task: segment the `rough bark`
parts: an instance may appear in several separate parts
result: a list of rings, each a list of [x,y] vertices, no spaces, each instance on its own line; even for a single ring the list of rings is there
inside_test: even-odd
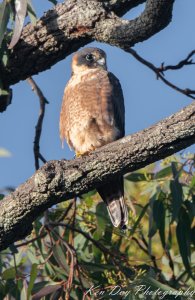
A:
[[[23,30],[21,37],[19,41],[10,54],[8,66],[4,69],[1,65],[0,68],[1,79],[6,86],[16,83],[49,68],[57,62],[63,59],[81,47],[95,40],[108,43],[122,48],[132,46],[139,42],[144,41],[167,26],[171,20],[174,0],[130,0],[112,0],[108,1],[94,0],[67,0],[65,3],[59,4],[45,14],[41,19],[37,21],[36,25],[28,24]],[[133,20],[124,20],[119,17],[125,13],[136,5],[146,2],[145,10],[139,17]]]
[[[23,184],[17,188],[15,192],[5,197],[0,203],[0,249],[4,249],[14,242],[24,237],[30,233],[32,226],[32,222],[45,210],[55,204],[81,194],[95,188],[100,186],[102,182],[109,181],[122,174],[138,169],[187,147],[191,145],[195,142],[195,101],[193,103],[175,114],[149,128],[98,149],[87,156],[69,161],[62,160],[58,161],[51,161],[47,163],[42,167],[28,180]]]

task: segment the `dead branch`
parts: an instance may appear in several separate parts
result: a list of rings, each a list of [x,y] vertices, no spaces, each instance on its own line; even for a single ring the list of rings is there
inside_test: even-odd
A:
[[[146,60],[142,57],[133,49],[128,49],[124,48],[125,51],[129,53],[134,57],[140,62],[144,65],[146,66],[153,71],[156,75],[157,79],[159,79],[165,83],[168,86],[180,93],[192,99],[195,99],[195,96],[192,95],[195,95],[195,90],[192,90],[188,88],[185,88],[183,89],[175,85],[164,77],[164,75],[162,72],[162,70],[155,66],[150,62]],[[178,68],[179,70],[179,67]]]
[[[192,57],[195,53],[195,50],[192,50],[187,56],[185,59],[181,60],[178,64],[174,65],[169,65],[165,66],[164,63],[164,61],[158,69],[164,76],[164,72],[165,72],[169,70],[177,70],[183,68],[185,66],[190,65],[194,65],[195,63],[192,58]]]
[[[27,81],[30,85],[32,90],[36,93],[39,99],[40,108],[39,115],[35,129],[34,145],[33,149],[34,153],[35,165],[35,169],[38,170],[40,166],[39,163],[39,159],[42,160],[43,163],[46,163],[46,161],[40,152],[40,141],[42,130],[42,126],[45,113],[45,105],[49,103],[43,94],[41,90],[32,77],[28,77]]]

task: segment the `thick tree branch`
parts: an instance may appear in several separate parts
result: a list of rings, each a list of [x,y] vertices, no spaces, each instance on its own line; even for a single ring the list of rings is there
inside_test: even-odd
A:
[[[149,38],[158,32],[163,29],[170,23],[172,16],[172,12],[174,0],[168,0],[170,1],[162,0],[150,0],[146,2],[145,9],[141,15],[133,20],[124,20],[115,16],[101,20],[96,24],[96,29],[95,36],[96,40],[101,42],[105,42],[110,44],[121,48],[134,46],[136,43],[141,42]]]
[[[42,167],[28,180],[0,202],[0,249],[4,249],[14,242],[24,237],[30,233],[32,226],[32,222],[45,210],[55,204],[86,192],[99,186],[105,181],[109,181],[122,174],[136,170],[158,160],[174,153],[191,145],[195,142],[195,101],[193,103],[175,114],[149,128],[98,149],[87,156],[69,161],[64,160],[48,162]]]
[[[138,5],[146,2],[146,0],[106,0],[102,0],[103,4],[104,2],[105,7],[107,7],[111,10],[118,16],[122,16],[130,10]]]
[[[29,24],[23,29],[22,35],[18,43],[10,53],[9,63],[5,70],[1,65],[0,70],[1,78],[6,85],[14,84],[31,76],[49,68],[57,62],[63,59],[81,47],[95,40],[108,43],[117,46],[126,46],[130,47],[137,43],[147,39],[167,26],[171,20],[174,0],[147,0],[144,12],[137,18],[133,20],[124,20],[119,17],[133,7],[146,1],[132,0],[134,1],[126,0],[121,1],[115,0],[106,1],[94,0],[67,0],[65,3],[59,4],[45,14],[35,25]]]

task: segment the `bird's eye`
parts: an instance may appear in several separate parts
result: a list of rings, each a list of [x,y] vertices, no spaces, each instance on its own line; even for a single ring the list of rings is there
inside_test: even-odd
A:
[[[93,55],[91,54],[87,54],[86,56],[86,60],[91,62],[92,60],[93,62]]]

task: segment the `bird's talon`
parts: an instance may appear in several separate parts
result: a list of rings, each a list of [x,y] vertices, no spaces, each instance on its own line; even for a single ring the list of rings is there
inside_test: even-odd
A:
[[[76,155],[75,155],[77,158],[82,156],[83,155],[85,154],[81,152],[76,152]]]

